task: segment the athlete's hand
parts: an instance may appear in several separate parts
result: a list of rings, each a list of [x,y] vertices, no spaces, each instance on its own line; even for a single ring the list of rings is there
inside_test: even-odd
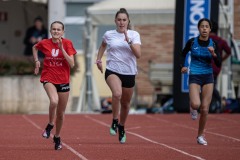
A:
[[[216,57],[217,56],[215,52],[214,53],[214,48],[212,47],[208,47],[209,52],[211,53],[213,57]]]
[[[181,73],[186,73],[188,70],[188,68],[186,67],[182,67],[181,69]]]
[[[63,50],[63,46],[62,39],[61,37],[57,39],[58,47],[62,50]]]
[[[40,61],[36,61],[35,64],[35,68],[34,73],[36,76],[39,72],[40,65]]]
[[[127,33],[127,29],[124,30],[125,39],[128,43],[129,41],[129,39]]]
[[[102,63],[96,63],[98,68],[101,72],[102,74],[103,72],[103,70]]]
[[[103,73],[102,62],[100,59],[97,59],[96,62],[95,62],[98,68],[101,72],[102,73]]]

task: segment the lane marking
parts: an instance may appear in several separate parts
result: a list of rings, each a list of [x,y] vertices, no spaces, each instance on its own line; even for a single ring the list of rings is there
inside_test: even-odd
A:
[[[232,123],[238,123],[239,125],[240,121],[235,120],[231,119],[223,118],[224,117],[219,117],[212,115],[207,115],[210,117],[215,119],[224,121],[224,122],[228,121]]]
[[[189,129],[197,131],[197,129],[195,129],[195,128],[184,125],[180,125],[180,124],[165,120],[163,120],[149,116],[148,115],[145,117],[149,117],[148,118],[163,122],[175,125],[176,126]],[[240,142],[240,139],[233,137],[229,136],[214,132],[208,131],[206,129],[205,133],[206,133],[222,137],[233,140],[239,142]]]
[[[127,128],[126,130],[134,130],[142,128],[140,126],[136,126],[136,127]]]
[[[198,156],[193,155],[181,150],[170,146],[163,143],[158,142],[150,139],[139,134],[133,132],[127,131],[126,132],[139,138],[152,143],[155,144],[165,147],[169,149],[171,149],[175,151],[188,156],[191,157],[195,158],[199,160],[206,160]],[[111,126],[106,123],[102,121],[96,119],[87,115],[85,115],[85,117],[97,123],[107,127],[109,127]]]
[[[63,142],[62,141],[62,145],[63,145],[74,154],[82,160],[89,160],[77,151],[75,150],[67,144]],[[25,119],[27,121],[35,127],[40,130],[45,130],[43,129],[33,121],[31,119],[24,115],[22,115],[23,119]],[[51,134],[52,139],[53,137],[53,135]]]
[[[208,130],[212,130],[221,129],[233,129],[240,128],[240,126],[238,125],[234,125],[236,126],[223,127],[208,127],[207,131]]]

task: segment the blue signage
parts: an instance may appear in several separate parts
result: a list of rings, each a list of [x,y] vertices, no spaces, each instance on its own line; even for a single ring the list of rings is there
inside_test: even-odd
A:
[[[190,39],[199,35],[198,27],[197,25],[199,20],[203,18],[210,18],[211,0],[185,0],[185,9],[184,18],[183,37],[183,47],[185,46],[186,42]],[[189,92],[188,76],[189,70],[188,73],[184,74],[182,74],[182,92]],[[185,63],[185,67],[189,67],[189,66],[191,62],[191,55],[190,51],[187,55]]]

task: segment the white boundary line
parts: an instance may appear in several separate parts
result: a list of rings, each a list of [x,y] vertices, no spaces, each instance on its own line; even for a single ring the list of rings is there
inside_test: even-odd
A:
[[[171,149],[175,151],[188,156],[191,157],[195,158],[199,160],[206,160],[202,158],[188,153],[184,151],[178,149],[170,146],[163,143],[160,143],[156,141],[154,141],[143,136],[133,132],[127,131],[126,132],[128,133],[142,139],[152,143],[155,144],[156,144],[160,145],[169,149]],[[85,117],[97,123],[107,127],[111,127],[109,125],[101,121],[91,117],[87,115],[85,115]]]
[[[62,143],[63,145],[74,154],[82,160],[88,160],[88,159],[78,152],[71,147],[67,144],[63,142]],[[27,116],[23,115],[22,114],[23,119],[24,119],[30,123],[35,127],[40,130],[44,130],[43,129],[29,118]],[[53,137],[52,134],[51,137]]]
[[[235,120],[231,119],[224,118],[222,117],[218,117],[214,115],[210,114],[211,115],[207,115],[210,117],[218,120],[228,121],[232,123],[236,123],[239,124],[240,122],[240,121]]]
[[[146,117],[148,117],[148,118],[163,122],[172,124],[176,126],[189,129],[194,130],[198,130],[196,129],[195,128],[184,125],[181,125],[170,121],[158,119],[159,118],[154,118],[150,116],[147,115]],[[206,130],[205,133],[206,133],[222,137],[230,139],[235,141],[240,142],[240,139],[233,137],[232,137],[225,135],[209,131]]]

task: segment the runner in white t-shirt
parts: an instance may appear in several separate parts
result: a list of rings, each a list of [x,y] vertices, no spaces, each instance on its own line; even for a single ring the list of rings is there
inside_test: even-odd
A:
[[[130,102],[133,94],[133,90],[135,83],[135,76],[137,73],[137,64],[136,59],[141,57],[141,42],[139,33],[130,29],[130,25],[129,14],[125,8],[121,8],[116,14],[115,18],[116,30],[112,30],[108,31],[104,34],[102,43],[99,49],[96,62],[98,69],[103,73],[102,63],[101,59],[106,49],[107,56],[105,76],[106,82],[112,92],[112,107],[113,119],[112,124],[110,128],[110,135],[116,135],[118,129],[119,135],[119,139],[120,143],[126,143],[126,136],[124,128],[125,124],[128,114],[130,106]],[[118,123],[119,110],[120,112],[120,122]]]

